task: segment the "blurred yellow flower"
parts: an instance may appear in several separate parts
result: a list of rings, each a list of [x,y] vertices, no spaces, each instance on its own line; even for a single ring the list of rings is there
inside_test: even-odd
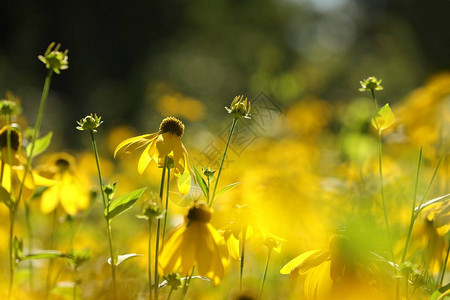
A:
[[[17,186],[14,189],[14,194],[19,193],[19,183],[23,180],[25,171],[26,159],[20,154],[21,142],[21,135],[16,125],[13,124],[10,128],[10,134],[12,161],[12,165],[10,165],[8,161],[7,140],[7,133],[8,129],[6,125],[0,130],[0,134],[1,164],[0,178],[2,187],[9,192],[11,192],[11,186]],[[28,174],[24,182],[24,199],[28,199],[31,195],[36,186],[49,186],[55,183],[54,181],[43,177],[33,170]],[[18,194],[13,196],[17,198]]]
[[[228,247],[229,252],[231,257],[236,260],[239,260],[241,256],[240,250],[243,239],[244,233],[246,241],[255,235],[262,237],[265,236],[263,231],[259,224],[258,220],[258,216],[255,210],[248,205],[235,205],[235,212],[233,215],[233,220],[227,225],[220,230],[221,234],[223,235]]]
[[[168,237],[160,253],[159,262],[160,273],[165,276],[173,272],[179,272],[180,275],[187,276],[191,274],[194,265],[199,275],[209,278],[214,285],[218,285],[223,277],[225,267],[228,263],[228,256],[223,238],[209,222],[211,217],[211,212],[205,203],[197,204],[190,208],[184,223],[174,230]]]
[[[335,234],[330,239],[328,249],[319,249],[308,251],[298,256],[286,264],[280,271],[281,274],[290,274],[291,278],[295,278],[298,276],[304,276],[304,291],[306,299],[361,299],[360,296],[364,294],[364,299],[388,299],[376,288],[372,272],[367,262],[361,263],[361,257],[351,252],[354,248],[348,239],[341,234]]]
[[[56,183],[44,191],[41,198],[41,211],[45,214],[49,213],[55,210],[60,203],[65,212],[69,215],[75,215],[80,210],[86,209],[89,204],[89,194],[80,182],[75,173],[74,170],[75,159],[70,155],[66,153],[59,153],[54,155],[52,164],[48,167],[46,171],[51,174]]]
[[[184,132],[184,124],[178,119],[174,117],[167,117],[162,121],[158,132],[139,136],[127,139],[118,145],[114,153],[114,157],[128,154],[135,150],[145,147],[140,157],[138,164],[138,173],[141,174],[145,171],[150,162],[155,161],[159,166],[163,166],[166,157],[172,159],[174,164],[174,173],[179,178],[183,175],[185,185],[179,184],[180,192],[185,194],[189,191],[190,183],[190,168],[188,160],[188,154],[186,149],[181,141],[181,138]]]

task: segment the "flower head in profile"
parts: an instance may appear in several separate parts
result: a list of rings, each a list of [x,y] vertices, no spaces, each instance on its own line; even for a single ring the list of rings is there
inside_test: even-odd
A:
[[[45,64],[47,69],[51,70],[59,75],[61,70],[65,70],[68,69],[68,52],[67,48],[64,52],[59,51],[61,44],[57,44],[55,48],[55,42],[52,42],[48,47],[43,56],[41,55],[38,56],[39,60]]]
[[[102,120],[101,122],[101,117],[99,117],[95,114],[90,114],[83,118],[79,121],[77,121],[78,126],[75,128],[81,131],[84,131],[89,130],[87,131],[97,132],[97,128],[104,122]]]
[[[251,106],[250,101],[248,101],[246,97],[245,100],[243,95],[241,95],[235,97],[230,106],[230,108],[226,107],[224,108],[231,114],[232,112],[235,116],[235,118],[245,118],[250,119],[250,114]]]
[[[260,225],[257,213],[251,206],[247,205],[235,205],[235,211],[233,215],[233,220],[227,225],[220,230],[227,244],[228,250],[232,259],[239,260],[241,255],[240,250],[244,235],[246,240],[256,236],[264,238],[265,236],[265,232]]]
[[[77,177],[74,170],[75,159],[70,154],[64,153],[58,153],[53,156],[52,162],[45,171],[50,174],[56,183],[44,191],[41,198],[41,211],[45,214],[49,213],[55,210],[58,206],[59,203],[68,215],[75,215],[80,210],[86,209],[89,204],[89,197],[88,193]]]
[[[222,237],[210,223],[211,216],[211,212],[205,203],[198,203],[190,208],[183,224],[174,229],[168,237],[160,253],[159,262],[159,267],[161,275],[166,276],[173,272],[177,272],[183,276],[187,276],[191,274],[193,268],[195,267],[199,275],[209,278],[214,285],[218,285],[223,277],[225,267],[228,263],[228,254]]]
[[[374,272],[370,270],[369,263],[364,258],[363,253],[354,252],[350,239],[342,234],[336,234],[331,236],[327,249],[319,249],[307,251],[288,262],[280,271],[281,274],[289,274],[291,278],[302,277],[304,280],[304,291],[306,299],[332,299],[337,296],[342,297],[337,299],[360,299],[353,296],[367,293],[370,290],[373,295],[364,299],[384,299],[378,291],[374,289],[373,285],[374,281],[371,277]]]
[[[383,90],[383,88],[381,85],[382,79],[378,79],[374,76],[371,76],[364,80],[360,81],[361,88],[358,90],[362,92],[366,91]]]
[[[114,153],[114,157],[118,156],[122,156],[144,147],[138,163],[138,173],[142,174],[151,162],[153,161],[160,166],[163,166],[166,158],[173,162],[173,167],[175,175],[179,178],[183,175],[184,181],[186,187],[184,189],[182,184],[178,183],[181,192],[185,194],[189,191],[190,177],[190,168],[188,160],[188,154],[186,149],[181,141],[184,131],[185,126],[178,118],[172,117],[168,117],[162,120],[158,132],[134,137],[125,140],[118,145]]]
[[[0,113],[4,115],[15,115],[20,114],[21,110],[20,103],[20,99],[15,96],[12,92],[8,91],[7,91],[4,99],[0,100]]]
[[[0,129],[0,138],[1,166],[2,164],[1,173],[1,186],[10,193],[12,186],[17,186],[13,191],[18,192],[18,186],[20,183],[24,178],[25,173],[26,158],[22,156],[20,152],[21,148],[22,138],[19,126],[14,123],[9,126],[5,126]],[[43,177],[33,170],[30,171],[25,179],[24,184],[24,198],[27,199],[32,193],[36,186],[51,186],[55,181]],[[12,160],[10,163],[8,156],[8,129],[10,133],[11,158]]]

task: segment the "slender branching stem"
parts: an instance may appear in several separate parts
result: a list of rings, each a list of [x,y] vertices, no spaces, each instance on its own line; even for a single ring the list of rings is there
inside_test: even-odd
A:
[[[116,261],[112,242],[111,225],[110,221],[106,215],[105,217],[107,234],[108,238],[108,242],[110,254],[110,260],[112,280],[113,292],[113,300],[117,299],[116,282]],[[109,214],[108,210],[109,206],[107,202],[107,198],[103,189],[104,187],[102,174],[99,159],[98,151],[95,139],[93,130],[89,130],[90,134],[96,162],[98,174],[100,188],[100,192],[102,196],[102,200],[105,208]]]
[[[272,248],[268,248],[268,253],[265,266],[263,277],[259,293],[258,298],[258,300],[261,299],[264,286],[268,270],[268,267],[271,256],[272,250]]]
[[[246,226],[243,230],[242,234],[241,247],[240,267],[240,289],[242,292],[243,280],[243,273],[245,257],[245,252],[246,236],[247,228]]]
[[[160,243],[161,223],[161,218],[158,218],[157,221],[156,235],[156,239],[154,265],[154,274],[155,279],[154,282],[154,295],[155,295],[154,299],[156,300],[158,299],[159,289],[159,284],[158,263]],[[164,161],[164,162],[161,179],[159,196],[161,203],[163,198],[164,188],[165,173],[167,168],[168,158],[166,157]]]
[[[235,127],[237,123],[238,118],[234,118],[232,122],[230,132],[227,141],[224,151],[219,168],[218,173],[214,186],[213,192],[211,197],[209,205],[211,208],[215,199],[215,196],[219,181],[223,167],[227,152]]]

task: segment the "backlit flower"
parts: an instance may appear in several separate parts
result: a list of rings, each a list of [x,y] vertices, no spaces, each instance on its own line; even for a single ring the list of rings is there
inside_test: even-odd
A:
[[[214,285],[218,285],[223,277],[224,273],[224,269],[228,262],[226,247],[222,237],[209,222],[211,217],[211,212],[205,204],[196,204],[190,208],[183,224],[173,230],[165,242],[160,254],[159,261],[159,266],[161,275],[166,276],[173,272],[177,272],[183,276],[187,276],[191,274],[193,268],[195,267],[199,275],[211,279]]]
[[[17,199],[20,183],[23,179],[25,170],[26,160],[20,153],[21,145],[21,134],[17,124],[12,124],[10,127],[10,132],[11,158],[12,160],[10,165],[8,154],[8,143],[7,141],[8,127],[4,126],[0,131],[0,144],[1,158],[0,163],[1,167],[0,170],[1,185],[6,191],[11,192],[11,187],[13,187],[13,198]],[[28,199],[32,194],[34,190],[37,186],[51,186],[55,181],[43,177],[33,170],[31,170],[28,174],[24,182],[24,186],[23,195],[24,199]]]
[[[41,198],[41,211],[45,214],[49,213],[55,210],[60,203],[66,213],[70,215],[75,215],[80,210],[86,209],[89,204],[89,198],[88,193],[77,177],[74,171],[74,158],[70,155],[66,153],[60,153],[54,155],[52,164],[45,170],[52,175],[52,178],[56,183],[44,191]]]
[[[166,157],[170,158],[173,162],[174,173],[179,179],[183,174],[183,183],[178,183],[181,193],[185,194],[189,191],[190,183],[190,168],[188,160],[188,154],[186,149],[180,139],[184,133],[184,125],[179,119],[172,117],[166,117],[161,123],[158,132],[134,137],[125,140],[118,145],[114,153],[114,157],[126,155],[138,149],[145,147],[140,157],[138,164],[138,173],[141,175],[152,161],[163,167]]]

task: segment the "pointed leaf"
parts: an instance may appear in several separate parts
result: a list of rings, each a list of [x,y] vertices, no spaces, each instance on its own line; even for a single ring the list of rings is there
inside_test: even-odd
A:
[[[193,167],[194,172],[196,179],[196,181],[200,187],[206,199],[208,196],[209,190],[207,185],[204,179],[201,175],[199,171],[198,171],[196,167]]]
[[[13,202],[9,193],[6,189],[1,186],[0,187],[0,202],[4,203],[9,209],[12,207]]]
[[[37,156],[45,151],[49,146],[51,142],[53,134],[53,132],[49,132],[47,135],[39,139],[38,139],[34,142],[35,144],[33,152],[33,157]],[[31,156],[30,155],[32,143],[31,143],[27,145],[26,150],[27,157]]]
[[[117,261],[115,263],[116,267],[117,266],[123,262],[127,260],[135,257],[139,257],[143,256],[143,254],[129,253],[131,254],[118,255],[117,257]],[[109,263],[107,264],[111,264],[111,258],[108,258],[107,262]]]
[[[124,195],[112,201],[104,211],[105,217],[109,220],[121,214],[125,211],[129,209],[142,195],[146,189],[147,188],[143,188],[138,190],[137,190]]]
[[[216,192],[215,197],[216,198],[220,196],[230,190],[234,188],[240,184],[240,182],[235,182],[237,183],[233,183],[222,188]]]
[[[389,127],[394,123],[395,119],[395,117],[388,103],[386,105],[379,109],[376,116],[372,118],[371,122],[374,128],[378,130],[379,134],[383,130]]]

